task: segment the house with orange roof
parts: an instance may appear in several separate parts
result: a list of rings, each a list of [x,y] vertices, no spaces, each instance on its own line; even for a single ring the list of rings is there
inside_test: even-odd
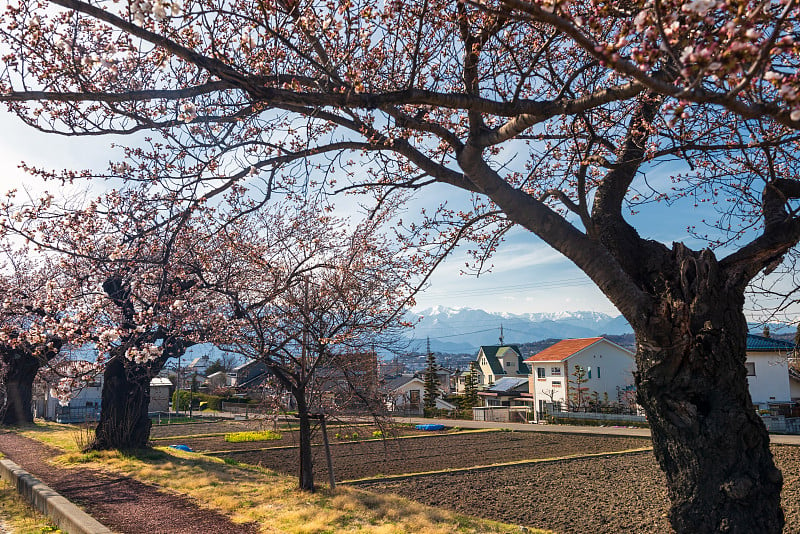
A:
[[[549,410],[558,411],[584,407],[594,399],[619,402],[620,393],[631,389],[635,367],[634,353],[602,337],[588,338],[563,340],[524,360],[531,368],[529,379],[529,398],[538,420],[540,415]]]

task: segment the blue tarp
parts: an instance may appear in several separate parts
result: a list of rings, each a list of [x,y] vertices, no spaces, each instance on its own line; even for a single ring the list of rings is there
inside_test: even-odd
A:
[[[170,445],[169,447],[173,448],[187,452],[194,452],[189,446],[181,444],[177,444],[179,445]]]
[[[431,431],[435,431],[444,430],[445,426],[441,424],[419,424],[414,427],[418,430]]]

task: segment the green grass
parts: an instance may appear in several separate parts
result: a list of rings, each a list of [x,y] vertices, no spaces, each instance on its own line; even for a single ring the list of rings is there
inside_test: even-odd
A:
[[[15,534],[28,534],[61,533],[62,531],[58,529],[50,522],[48,518],[34,510],[21,498],[16,489],[4,481],[0,479],[0,519],[5,527]]]
[[[230,433],[225,434],[224,441],[232,443],[249,442],[262,441],[279,440],[282,436],[279,432],[275,432],[270,430],[265,430],[263,431],[250,431]]]

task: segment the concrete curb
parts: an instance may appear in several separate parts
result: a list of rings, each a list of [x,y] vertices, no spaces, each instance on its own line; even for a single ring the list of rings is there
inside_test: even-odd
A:
[[[5,459],[0,461],[0,476],[17,489],[23,498],[27,501],[37,510],[47,515],[59,529],[69,534],[112,534],[112,531],[103,525],[65,498],[11,461]]]

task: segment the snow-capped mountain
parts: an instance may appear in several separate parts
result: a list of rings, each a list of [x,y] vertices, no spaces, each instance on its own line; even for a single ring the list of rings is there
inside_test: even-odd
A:
[[[423,342],[427,337],[431,337],[431,350],[443,352],[471,352],[481,345],[498,344],[502,325],[504,343],[520,343],[551,338],[563,339],[568,338],[591,337],[607,334],[613,335],[631,333],[632,329],[622,316],[614,317],[603,313],[587,311],[551,313],[532,313],[528,314],[492,313],[480,309],[462,308],[449,308],[438,306],[409,314],[411,321],[415,323],[412,337]]]

